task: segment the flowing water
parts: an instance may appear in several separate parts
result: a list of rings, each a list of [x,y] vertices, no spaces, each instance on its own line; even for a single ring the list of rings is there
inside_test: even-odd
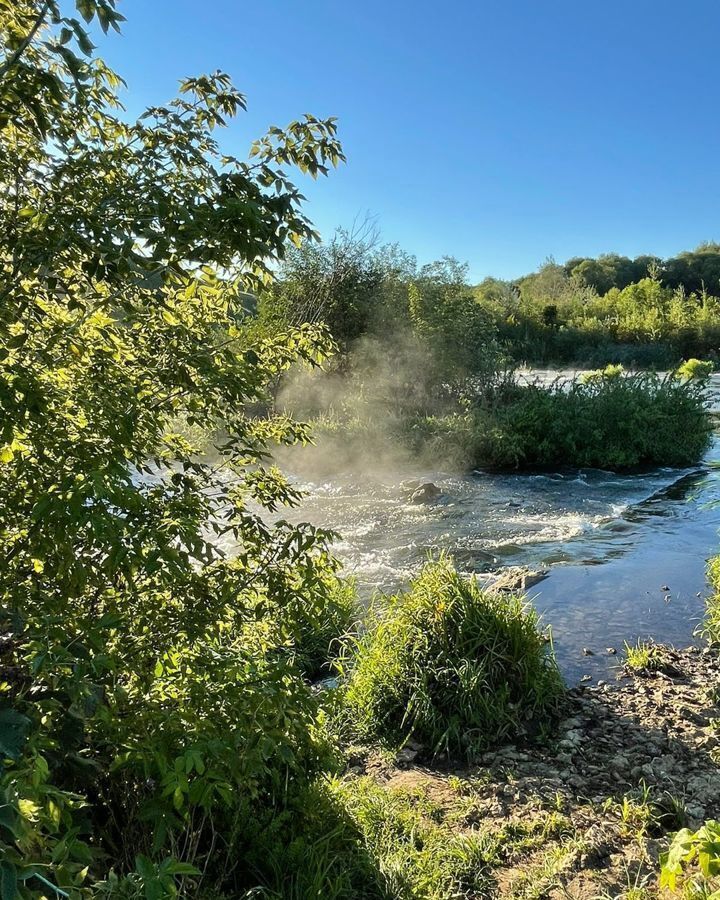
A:
[[[687,644],[702,617],[707,587],[705,579],[706,560],[720,549],[720,470],[712,464],[720,458],[720,435],[701,464],[691,470],[657,469],[646,473],[622,475],[596,470],[569,470],[546,474],[491,474],[479,472],[461,476],[440,471],[404,471],[380,476],[334,475],[330,481],[297,479],[307,498],[291,517],[331,528],[342,535],[334,547],[348,574],[355,576],[364,597],[376,590],[391,591],[405,584],[431,552],[449,551],[462,571],[481,574],[506,565],[549,566],[550,576],[530,591],[544,622],[551,625],[558,659],[570,682],[587,675],[603,679],[622,656],[623,643],[646,637]],[[434,504],[412,504],[402,483],[407,478],[434,482],[443,494]],[[720,412],[720,374],[711,385],[710,408]],[[540,376],[549,380],[560,373],[544,372]]]

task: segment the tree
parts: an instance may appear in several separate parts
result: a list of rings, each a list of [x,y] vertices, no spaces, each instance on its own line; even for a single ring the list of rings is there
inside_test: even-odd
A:
[[[330,349],[325,331],[299,326],[251,342],[242,314],[244,292],[268,283],[289,242],[302,243],[316,237],[284,165],[317,176],[343,159],[334,121],[308,117],[271,131],[252,147],[250,162],[224,155],[215,135],[246,103],[223,72],[182,81],[179,97],[129,124],[116,116],[118,78],[95,56],[84,24],[54,0],[0,0],[0,576],[0,755],[4,761],[0,800],[0,879],[3,896],[51,893],[174,896],[177,879],[203,877],[228,882],[232,870],[218,864],[251,811],[283,800],[292,784],[313,772],[323,752],[314,700],[294,663],[299,607],[306,623],[335,586],[326,533],[308,527],[268,526],[260,513],[297,500],[297,494],[266,461],[268,442],[305,440],[305,428],[284,418],[251,419],[247,405],[263,400],[267,381],[298,360],[315,366]],[[79,17],[108,31],[123,21],[113,0],[75,0]],[[223,424],[212,460],[177,425],[185,422],[208,433]],[[233,873],[241,883],[242,858]]]
[[[312,322],[325,324],[341,348],[347,352],[350,345],[370,329],[380,304],[382,283],[389,271],[378,245],[379,235],[372,221],[366,221],[348,230],[339,228],[328,242],[319,244],[305,243],[290,250],[280,268],[276,282],[264,295],[260,304],[262,317],[272,322],[294,324]]]
[[[488,311],[477,299],[473,290],[467,283],[467,266],[452,258],[446,257],[419,269],[418,277],[408,286],[409,314],[414,330],[427,346],[429,359],[433,359],[435,370],[434,378],[440,384],[447,382],[461,387],[469,376],[493,378],[502,361],[496,338],[496,328]]]
[[[671,288],[684,287],[687,293],[698,293],[706,289],[714,294],[718,292],[720,285],[720,245],[709,242],[699,246],[693,251],[687,251],[665,261],[662,271],[662,281]]]
[[[520,280],[519,285],[523,299],[532,302],[557,302],[566,294],[569,278],[566,274],[563,266],[557,264],[553,258],[549,257],[536,273],[527,276]]]

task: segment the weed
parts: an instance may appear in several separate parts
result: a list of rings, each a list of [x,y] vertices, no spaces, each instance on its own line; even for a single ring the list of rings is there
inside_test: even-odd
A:
[[[720,887],[720,824],[716,821],[710,820],[694,833],[685,827],[675,835],[667,852],[660,856],[661,872],[660,885],[673,892],[680,888],[684,889],[685,895],[699,898],[719,896],[717,892]]]

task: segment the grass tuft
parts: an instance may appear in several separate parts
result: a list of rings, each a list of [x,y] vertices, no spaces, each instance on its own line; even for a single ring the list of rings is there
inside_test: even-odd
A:
[[[649,641],[638,640],[634,646],[625,642],[626,664],[629,668],[637,672],[650,672],[662,670],[663,665],[662,655],[659,648]]]
[[[720,645],[720,556],[716,556],[709,561],[707,572],[708,579],[713,590],[712,595],[706,600],[706,612],[705,619],[700,629],[712,645]]]
[[[354,733],[362,739],[375,739],[399,744],[412,738],[421,743],[429,753],[472,757],[496,743],[545,728],[564,690],[554,659],[538,630],[538,617],[521,596],[504,596],[482,591],[474,580],[458,575],[449,559],[443,557],[427,564],[406,593],[392,597],[378,613],[368,632],[352,645],[344,697],[345,715]]]

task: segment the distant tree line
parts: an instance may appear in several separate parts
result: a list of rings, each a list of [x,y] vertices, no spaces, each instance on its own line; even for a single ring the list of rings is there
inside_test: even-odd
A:
[[[613,288],[622,289],[649,276],[655,276],[664,286],[674,289],[681,287],[688,293],[706,290],[712,293],[720,293],[720,244],[706,241],[694,250],[681,252],[676,256],[665,259],[650,255],[640,255],[633,259],[614,253],[602,254],[597,257],[575,257],[568,260],[563,267],[568,276],[576,276],[602,296]]]
[[[424,266],[396,245],[380,245],[375,229],[364,226],[353,231],[339,230],[327,243],[296,248],[287,255],[275,284],[259,300],[260,319],[266,326],[293,325],[307,321],[325,323],[344,354],[366,335],[388,341],[399,334],[410,334],[429,345],[445,368],[472,374],[498,364],[498,350],[508,359],[532,363],[574,363],[595,366],[616,362],[638,366],[669,367],[690,356],[717,357],[720,353],[720,244],[707,243],[668,259],[647,255],[633,258],[607,253],[594,258],[574,258],[560,264],[550,258],[535,272],[514,281],[489,278],[474,286],[468,282],[468,268],[450,256]]]

